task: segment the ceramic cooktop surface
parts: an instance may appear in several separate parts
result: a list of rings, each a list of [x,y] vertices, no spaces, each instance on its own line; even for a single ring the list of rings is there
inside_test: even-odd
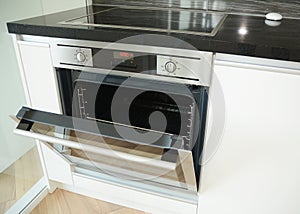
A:
[[[204,11],[186,10],[164,9],[152,9],[122,8],[119,7],[115,8],[111,8],[85,16],[79,17],[61,22],[61,24],[76,25],[85,25],[97,27],[103,27],[125,29],[129,29],[149,31],[180,33],[184,33],[201,35],[214,36],[225,19],[226,15],[218,13],[212,13]]]

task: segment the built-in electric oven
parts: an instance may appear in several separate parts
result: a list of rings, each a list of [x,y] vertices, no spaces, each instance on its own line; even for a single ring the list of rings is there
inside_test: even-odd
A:
[[[140,188],[178,196],[178,191],[184,195],[196,194],[199,185],[200,161],[204,138],[209,85],[211,75],[212,53],[203,52],[195,50],[187,50],[117,43],[113,44],[70,40],[54,40],[51,44],[51,53],[57,79],[62,110],[62,115],[23,107],[16,116],[21,120],[17,130],[21,132],[30,132],[35,134],[35,138],[48,142],[69,160],[75,164],[78,171],[84,173],[90,172],[97,173],[100,177]]]

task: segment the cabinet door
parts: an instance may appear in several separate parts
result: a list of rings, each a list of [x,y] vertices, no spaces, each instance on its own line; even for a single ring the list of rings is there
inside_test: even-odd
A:
[[[300,195],[300,116],[300,68],[294,70],[234,63],[217,63],[215,66],[210,97],[212,105],[219,102],[219,95],[223,93],[225,103],[217,108],[223,108],[225,115],[225,124],[222,138],[212,154],[204,164],[202,176],[201,191],[199,201],[199,213],[208,214],[222,213],[239,214],[267,213],[278,214],[285,213],[298,214],[300,209],[299,199]],[[212,125],[212,130],[220,128],[218,122],[216,126]]]
[[[61,109],[59,100],[59,96],[56,77],[54,68],[52,62],[50,50],[50,46],[46,41],[40,42],[24,41],[16,40],[16,47],[19,52],[20,73],[22,78],[23,86],[28,105],[33,108],[41,110],[41,109],[46,110],[50,112],[57,113],[61,113]],[[52,158],[51,154],[48,155],[47,151],[39,141],[36,141],[38,148],[42,166],[43,166],[44,174],[47,178],[58,181],[63,181],[63,179],[53,179],[55,178],[62,177],[59,170],[55,171],[50,167],[56,162],[56,158],[54,161],[50,162],[48,157]],[[66,183],[70,183],[70,179],[66,177]],[[62,162],[65,160],[57,160],[58,162]],[[60,164],[60,166],[65,166],[64,164]],[[48,181],[48,185],[50,189],[50,184]]]
[[[25,91],[27,88],[27,93],[30,104],[34,109],[44,110],[55,113],[59,113],[62,111],[60,109],[59,96],[56,77],[52,63],[49,44],[45,43],[32,42],[22,41],[18,41],[18,45],[21,56],[22,65],[24,74],[22,75],[25,81]]]

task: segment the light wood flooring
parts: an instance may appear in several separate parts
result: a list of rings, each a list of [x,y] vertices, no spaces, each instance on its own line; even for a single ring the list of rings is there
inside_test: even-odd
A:
[[[19,199],[42,177],[42,170],[40,165],[40,161],[38,156],[38,152],[35,145],[35,147],[29,151],[6,170],[0,174],[0,214],[4,213]],[[47,195],[45,199],[31,212],[35,214],[57,214],[80,213],[95,214],[93,213],[102,214],[144,214],[146,213],[106,202],[58,189],[54,193]]]
[[[32,212],[32,214],[69,214],[73,213],[91,214],[145,214],[145,212],[140,211],[136,210],[110,203],[91,198],[59,189],[56,189],[52,194],[48,194]]]
[[[36,146],[35,146],[25,154],[13,164],[8,168],[0,174],[0,214],[4,213],[19,199],[43,176],[42,170]]]

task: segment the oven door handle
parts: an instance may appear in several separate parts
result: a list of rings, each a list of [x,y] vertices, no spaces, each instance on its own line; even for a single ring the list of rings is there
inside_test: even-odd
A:
[[[149,138],[144,137],[140,134],[141,135],[128,134],[124,137],[125,136],[119,133],[132,133],[133,128],[129,126],[124,126],[117,124],[108,123],[100,121],[90,120],[47,112],[33,109],[26,107],[22,107],[16,116],[18,119],[24,122],[19,124],[19,129],[30,130],[33,123],[37,123],[51,126],[58,127],[68,130],[72,130],[95,135],[115,139],[121,140],[140,145],[147,145],[149,146],[167,149],[179,149],[183,147],[184,143],[182,138],[176,135],[148,130],[139,130],[140,133],[151,133],[150,137],[153,143],[149,143]]]
[[[65,139],[63,139],[56,137],[44,135],[45,134],[36,133],[29,131],[22,130],[18,128],[14,130],[14,133],[20,135],[32,138],[43,141],[44,142],[50,142],[50,143],[62,145],[71,148],[78,149],[82,149],[87,152],[90,152],[95,153],[101,155],[108,156],[113,158],[117,157],[122,158],[125,160],[137,162],[145,164],[150,166],[157,167],[168,170],[174,170],[177,166],[176,160],[175,162],[171,162],[150,158],[140,156],[127,153],[124,152],[114,151],[110,149],[98,147],[96,146],[80,143]]]

